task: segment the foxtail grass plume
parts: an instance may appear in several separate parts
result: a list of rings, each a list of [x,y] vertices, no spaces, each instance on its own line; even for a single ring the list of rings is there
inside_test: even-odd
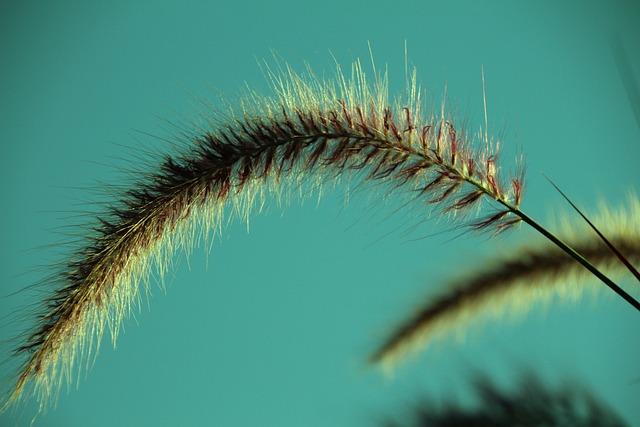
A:
[[[192,130],[181,153],[166,155],[155,171],[151,171],[125,191],[89,227],[92,231],[49,280],[51,296],[42,303],[35,327],[26,333],[23,343],[16,350],[16,356],[25,359],[7,396],[5,407],[34,394],[43,410],[55,400],[63,384],[71,385],[95,354],[107,329],[114,344],[122,323],[149,288],[150,276],[164,277],[175,253],[189,248],[197,237],[221,231],[225,213],[247,220],[253,210],[259,212],[268,194],[288,197],[302,182],[323,183],[335,178],[376,182],[387,191],[402,191],[410,195],[413,202],[432,207],[459,220],[475,230],[497,233],[520,222],[517,214],[524,187],[522,170],[506,180],[501,176],[496,147],[483,139],[477,150],[467,129],[460,128],[445,110],[426,113],[414,72],[404,99],[389,100],[386,75],[377,75],[370,83],[359,62],[354,64],[349,78],[338,69],[335,82],[327,82],[308,74],[302,77],[284,65],[269,74],[275,94],[271,97],[250,94],[233,108],[209,121],[210,128]],[[463,215],[480,206],[482,200],[493,201],[491,209],[480,218]]]
[[[535,246],[522,247],[501,258],[494,257],[484,266],[444,285],[439,296],[430,298],[392,332],[372,357],[371,361],[389,371],[410,355],[427,348],[437,339],[446,336],[463,336],[470,327],[510,315],[522,315],[535,306],[555,298],[565,301],[574,301],[588,294],[600,291],[602,287],[591,280],[593,276],[571,257],[550,242],[545,241]],[[630,195],[626,206],[616,211],[603,204],[593,223],[631,264],[640,265],[640,202],[637,196]],[[585,224],[562,218],[557,234],[587,260],[610,277],[621,278],[627,276],[632,282],[636,281],[615,253]]]

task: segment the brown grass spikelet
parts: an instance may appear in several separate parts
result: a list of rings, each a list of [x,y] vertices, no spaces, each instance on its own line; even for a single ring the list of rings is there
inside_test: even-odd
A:
[[[439,114],[425,115],[414,71],[405,100],[389,101],[386,76],[376,76],[371,84],[357,61],[348,79],[339,69],[335,82],[327,82],[309,74],[302,77],[285,65],[269,75],[275,93],[272,99],[251,93],[231,110],[210,121],[210,128],[190,131],[185,149],[176,155],[166,155],[157,168],[137,181],[89,225],[92,232],[49,280],[53,293],[42,305],[35,324],[15,353],[26,358],[7,397],[7,406],[32,394],[38,399],[42,411],[55,399],[63,383],[70,385],[97,351],[106,329],[115,343],[123,320],[138,306],[144,290],[149,290],[150,275],[165,276],[174,253],[188,250],[195,239],[221,230],[225,213],[247,220],[252,210],[259,211],[267,194],[286,195],[289,187],[309,179],[347,178],[359,181],[374,181],[389,189],[408,192],[414,202],[432,205],[447,213],[465,213],[488,197],[497,210],[486,217],[467,223],[471,228],[495,233],[515,224],[520,218],[511,214],[518,210],[524,186],[521,174],[506,180],[501,177],[496,154],[486,140],[482,150],[475,150],[470,136],[443,110]]]
[[[552,243],[544,241],[541,245],[523,247],[502,258],[494,258],[485,266],[445,285],[440,295],[428,300],[394,330],[372,356],[370,360],[389,371],[407,357],[430,346],[434,340],[447,335],[463,335],[471,326],[507,315],[522,315],[534,305],[546,302],[554,298],[561,298],[565,301],[573,301],[603,288],[591,282],[593,278],[586,269]],[[630,195],[626,207],[614,211],[607,205],[601,203],[598,218],[593,221],[598,228],[632,265],[640,265],[640,201],[636,195]],[[578,226],[565,217],[559,220],[558,234],[591,263],[611,277],[631,277],[625,266],[600,238],[582,223]]]

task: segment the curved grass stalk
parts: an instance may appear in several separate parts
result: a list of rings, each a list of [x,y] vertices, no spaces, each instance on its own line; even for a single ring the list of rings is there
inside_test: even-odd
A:
[[[510,314],[522,314],[536,304],[561,296],[572,301],[591,291],[601,289],[584,282],[591,277],[589,269],[585,269],[561,248],[550,242],[536,247],[524,247],[506,257],[493,259],[482,269],[445,285],[441,295],[431,299],[416,310],[415,314],[399,325],[373,355],[370,360],[389,370],[410,355],[424,349],[440,336],[462,334],[473,324]],[[607,273],[607,277],[622,277],[627,271],[626,265],[619,260],[619,253],[631,264],[640,264],[640,202],[636,196],[631,196],[628,207],[617,212],[611,212],[604,206],[597,226],[608,236],[606,242],[585,227],[577,229],[574,225],[564,224],[560,233],[565,241],[571,241],[573,250],[589,261],[589,265]],[[609,245],[613,245],[618,251],[612,251]]]
[[[8,398],[9,404],[32,393],[37,397],[43,411],[49,401],[55,399],[63,383],[71,384],[77,361],[89,361],[107,328],[115,344],[122,321],[139,302],[141,288],[148,289],[148,278],[154,269],[162,278],[175,251],[189,247],[197,231],[220,230],[226,205],[232,205],[232,214],[248,218],[251,208],[261,206],[268,191],[280,194],[290,185],[316,176],[321,180],[340,177],[374,181],[398,191],[410,191],[415,202],[438,207],[444,212],[463,213],[487,198],[514,206],[519,206],[523,189],[522,177],[514,177],[506,186],[500,176],[495,152],[474,152],[468,137],[443,110],[440,116],[423,116],[419,90],[413,77],[406,103],[392,103],[388,100],[386,77],[379,77],[371,87],[357,62],[348,81],[339,70],[337,83],[328,83],[311,76],[304,79],[288,69],[270,75],[277,97],[272,99],[251,95],[239,105],[241,113],[230,112],[225,119],[212,122],[211,128],[188,136],[189,144],[185,152],[175,156],[166,156],[159,169],[137,182],[97,220],[92,233],[50,281],[57,288],[54,295],[45,301],[36,325],[16,352],[26,358]],[[501,230],[515,224],[507,208],[491,215],[474,228]]]
[[[200,129],[187,136],[188,144],[181,154],[166,157],[157,170],[140,179],[96,220],[91,233],[49,281],[56,291],[43,305],[36,324],[15,353],[26,358],[8,395],[6,407],[24,397],[35,394],[43,411],[56,397],[63,383],[70,384],[97,349],[106,329],[115,343],[122,322],[139,303],[142,289],[147,291],[152,271],[162,279],[175,252],[188,249],[198,235],[222,229],[226,207],[231,205],[231,214],[247,220],[252,210],[259,210],[269,192],[279,195],[309,179],[321,181],[341,177],[364,181],[374,181],[392,190],[410,192],[413,202],[433,207],[457,220],[464,221],[466,214],[485,200],[492,202],[493,210],[484,217],[465,223],[474,230],[498,233],[528,218],[519,209],[524,187],[523,170],[506,181],[499,172],[497,147],[484,140],[481,151],[474,149],[472,139],[443,108],[439,115],[425,115],[414,73],[408,88],[407,99],[391,102],[388,97],[386,76],[377,76],[373,84],[369,84],[360,64],[355,63],[349,80],[339,71],[335,84],[311,76],[303,78],[286,68],[270,75],[277,96],[271,99],[251,94],[221,120],[210,121],[211,129]]]

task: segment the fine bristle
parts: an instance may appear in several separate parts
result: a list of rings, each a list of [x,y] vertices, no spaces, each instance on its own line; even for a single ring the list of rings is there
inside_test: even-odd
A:
[[[493,200],[494,210],[482,218],[469,220],[470,229],[497,233],[517,223],[519,218],[511,214],[518,208],[524,188],[522,173],[507,180],[501,178],[496,154],[488,144],[476,151],[466,130],[456,127],[455,120],[443,110],[434,115],[425,115],[415,77],[410,82],[406,101],[389,101],[385,76],[375,76],[373,84],[369,83],[359,63],[354,63],[350,79],[339,71],[335,83],[321,80],[310,74],[302,78],[285,66],[270,75],[275,95],[272,99],[251,94],[228,112],[219,114],[226,119],[210,121],[211,128],[192,131],[186,149],[181,153],[166,156],[158,168],[121,195],[90,227],[94,231],[75,252],[69,255],[64,265],[50,280],[52,294],[43,304],[37,316],[38,321],[16,353],[26,358],[8,398],[8,405],[32,394],[38,399],[42,411],[55,399],[63,383],[69,385],[96,352],[104,332],[108,329],[114,344],[123,321],[138,304],[152,274],[162,278],[168,270],[175,252],[189,249],[195,239],[221,229],[225,210],[246,220],[252,210],[259,210],[268,194],[285,195],[301,181],[317,178],[323,181],[338,177],[361,181],[374,181],[394,191],[405,191],[414,202],[437,207],[440,213],[459,218],[486,199]]]

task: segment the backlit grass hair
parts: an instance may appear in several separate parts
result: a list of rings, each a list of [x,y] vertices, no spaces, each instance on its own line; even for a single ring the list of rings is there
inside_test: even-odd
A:
[[[221,112],[206,125],[187,132],[185,147],[179,154],[165,155],[155,171],[147,172],[88,225],[91,231],[48,282],[53,294],[42,303],[35,325],[15,352],[25,360],[8,394],[6,407],[24,397],[35,395],[42,411],[55,400],[63,383],[70,384],[88,364],[107,329],[114,344],[122,323],[149,288],[150,276],[163,278],[176,252],[189,248],[198,237],[221,231],[225,211],[246,221],[252,212],[260,210],[268,194],[289,198],[305,181],[318,185],[335,179],[376,182],[375,188],[382,191],[400,191],[425,208],[425,215],[434,210],[475,230],[496,234],[524,220],[543,234],[548,232],[518,209],[524,192],[524,168],[518,164],[515,175],[503,178],[499,168],[497,147],[485,138],[474,144],[473,137],[444,108],[427,113],[413,72],[404,98],[389,100],[386,75],[376,75],[370,82],[357,61],[348,78],[339,68],[334,82],[322,80],[309,73],[301,77],[285,65],[269,74],[274,92],[273,98],[251,93],[226,112]],[[605,282],[609,280],[583,260],[583,264]]]
[[[425,115],[414,73],[405,100],[389,101],[386,76],[376,76],[372,84],[368,81],[359,63],[354,63],[350,79],[338,69],[336,82],[320,80],[310,73],[302,77],[286,67],[269,75],[276,95],[272,98],[251,94],[224,115],[224,119],[211,121],[210,128],[197,130],[188,136],[189,145],[182,153],[165,156],[158,169],[124,193],[92,225],[92,233],[50,280],[54,294],[45,301],[38,315],[37,324],[16,352],[27,356],[7,401],[12,402],[27,394],[35,394],[44,410],[48,402],[55,400],[62,384],[69,384],[96,350],[107,328],[115,345],[122,321],[140,301],[141,288],[148,288],[152,269],[162,278],[175,251],[189,248],[195,235],[221,229],[226,204],[233,205],[232,214],[247,219],[254,207],[259,211],[269,191],[281,195],[309,178],[324,181],[336,177],[377,181],[398,190],[410,191],[415,202],[433,205],[448,213],[466,212],[487,197],[504,205],[483,218],[471,221],[471,228],[497,232],[519,222],[507,206],[518,207],[523,193],[523,176],[512,177],[507,183],[500,175],[496,153],[484,145],[482,151],[476,151],[465,129],[459,129],[443,109],[434,115]]]

